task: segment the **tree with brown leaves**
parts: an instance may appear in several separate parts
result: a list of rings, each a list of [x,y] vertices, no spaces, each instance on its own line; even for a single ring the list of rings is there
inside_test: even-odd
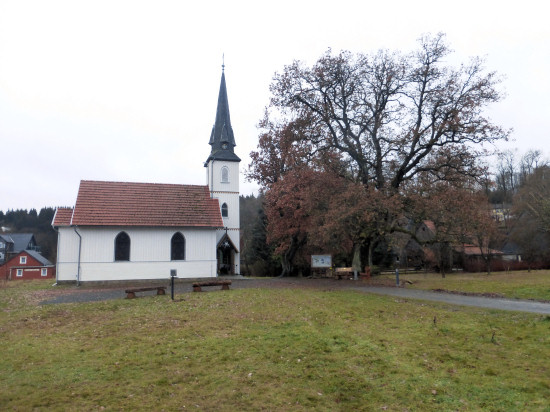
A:
[[[489,104],[499,101],[501,96],[497,89],[499,80],[495,73],[486,72],[479,58],[457,68],[446,65],[445,61],[450,52],[442,34],[420,38],[420,47],[416,52],[406,55],[384,51],[371,55],[342,52],[336,56],[329,51],[310,68],[297,61],[276,75],[271,86],[272,98],[262,125],[265,131],[260,138],[259,150],[251,154],[252,162],[249,176],[260,183],[265,190],[272,190],[275,183],[298,165],[320,169],[318,159],[323,159],[323,170],[334,173],[352,183],[363,187],[369,197],[362,201],[366,209],[373,204],[372,216],[358,223],[361,243],[370,247],[379,239],[398,227],[396,220],[415,213],[407,200],[408,192],[422,176],[429,176],[431,180],[451,182],[465,176],[473,179],[483,176],[485,172],[479,165],[479,159],[487,153],[484,145],[507,138],[509,132],[490,122],[482,110]],[[336,219],[342,221],[345,231],[353,232],[343,219]],[[341,217],[346,216],[347,209],[337,213]],[[304,193],[284,192],[298,196]],[[402,205],[397,210],[389,205]],[[353,211],[349,217],[357,217]],[[276,124],[269,119],[278,119]]]

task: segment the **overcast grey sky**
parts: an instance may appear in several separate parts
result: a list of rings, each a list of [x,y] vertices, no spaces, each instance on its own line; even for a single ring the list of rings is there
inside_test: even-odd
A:
[[[459,2],[429,1],[285,1],[202,1],[49,1],[0,0],[0,204],[0,210],[74,205],[80,179],[169,183],[206,184],[203,164],[209,153],[208,139],[214,121],[223,53],[225,58],[229,105],[242,171],[249,165],[249,153],[257,147],[257,124],[268,101],[272,75],[297,58],[311,64],[328,49],[373,52],[381,48],[411,51],[422,34],[445,32],[457,62],[472,56],[486,56],[486,67],[505,76],[506,99],[489,110],[493,120],[507,128],[514,128],[513,141],[501,148],[539,149],[550,156],[550,141],[547,123],[550,118],[550,28],[542,0],[515,2],[468,0]],[[256,187],[242,179],[241,190],[246,195]]]

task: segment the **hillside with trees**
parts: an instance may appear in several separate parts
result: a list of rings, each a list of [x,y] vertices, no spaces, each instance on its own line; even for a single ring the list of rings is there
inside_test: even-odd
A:
[[[530,150],[522,156],[518,156],[516,151],[508,151],[501,153],[496,170],[493,189],[489,192],[490,201],[498,212],[499,226],[505,238],[504,247],[508,246],[518,250],[521,254],[523,261],[528,269],[532,268],[548,267],[550,260],[550,162],[543,158],[542,152],[538,150]]]

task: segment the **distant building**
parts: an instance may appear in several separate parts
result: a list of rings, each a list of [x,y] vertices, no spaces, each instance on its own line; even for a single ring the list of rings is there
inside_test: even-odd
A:
[[[49,261],[36,251],[32,250],[23,250],[9,258],[4,264],[0,266],[0,277],[7,280],[14,280],[45,279],[53,279],[55,276],[55,265]]]
[[[36,240],[33,234],[29,233],[5,233],[0,235],[0,264],[1,264],[8,260],[12,256],[24,250],[31,250],[39,252],[40,248],[37,244]]]

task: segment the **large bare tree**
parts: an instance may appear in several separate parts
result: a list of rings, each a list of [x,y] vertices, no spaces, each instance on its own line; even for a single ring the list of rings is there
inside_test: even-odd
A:
[[[475,160],[483,150],[482,144],[508,138],[508,132],[490,121],[482,111],[487,105],[498,101],[502,96],[497,89],[500,80],[495,73],[484,71],[482,59],[474,58],[468,63],[457,68],[446,65],[446,59],[450,51],[442,34],[420,38],[420,49],[409,55],[381,51],[373,55],[342,53],[333,56],[329,51],[310,68],[297,61],[276,75],[271,86],[272,95],[271,108],[290,119],[309,118],[319,127],[309,128],[316,133],[306,137],[321,150],[331,148],[344,154],[357,178],[365,185],[373,185],[380,190],[398,189],[402,184],[415,178],[418,173],[431,173],[443,179],[450,173],[476,174]]]
[[[450,51],[442,34],[420,38],[418,50],[408,55],[386,51],[370,54],[354,54],[344,51],[335,55],[330,50],[311,66],[296,61],[274,77],[271,87],[272,97],[263,123],[264,131],[259,150],[250,154],[253,159],[249,175],[268,189],[296,162],[296,157],[288,154],[299,152],[302,159],[323,158],[322,152],[329,153],[328,159],[337,159],[337,171],[347,179],[366,188],[367,192],[390,198],[404,196],[408,190],[417,186],[417,180],[449,181],[480,177],[485,173],[478,160],[485,154],[488,144],[507,138],[509,132],[494,124],[483,114],[486,106],[501,99],[498,76],[492,72],[485,72],[482,59],[474,58],[468,63],[455,67],[448,65],[447,60]],[[378,224],[365,228],[357,242],[372,248],[388,231],[399,230],[395,218],[407,211],[390,210],[386,204],[402,204],[405,209],[409,203],[402,199],[383,203],[375,219]],[[292,138],[277,142],[277,136],[288,136],[291,131]]]

